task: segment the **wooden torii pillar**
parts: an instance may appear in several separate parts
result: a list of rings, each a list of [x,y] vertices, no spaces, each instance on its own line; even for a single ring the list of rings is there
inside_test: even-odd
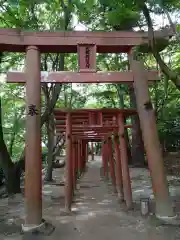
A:
[[[93,125],[93,124],[97,124],[96,123],[95,115],[93,113],[89,113],[89,123]],[[92,142],[91,141],[90,146],[91,160],[94,161],[94,143]],[[96,64],[95,66],[96,60],[92,59],[93,62],[90,66],[92,69],[93,72],[95,70],[96,72]],[[82,63],[84,67],[84,60]],[[93,49],[94,52],[96,49]],[[80,71],[82,71],[81,69]]]
[[[42,187],[42,165],[41,142],[41,122],[40,124],[41,116],[41,94],[40,71],[40,56],[39,49],[34,46],[29,46],[26,50],[26,68],[25,72],[26,80],[26,115],[27,113],[26,124],[25,161],[25,169],[26,167],[25,176],[25,224],[23,225],[23,229],[25,232],[30,231],[41,226],[42,222],[42,195],[41,191]]]
[[[75,194],[76,187],[77,175],[77,164],[76,149],[76,144],[75,137],[72,137],[72,170],[73,168],[72,172],[73,170],[72,176],[73,174],[73,194]]]
[[[116,167],[116,172],[117,178],[116,182],[117,188],[118,197],[120,201],[123,201],[124,199],[123,182],[122,173],[122,167],[120,154],[119,141],[119,137],[117,132],[114,136],[114,145],[115,151]]]
[[[136,49],[132,49],[130,53],[129,52],[130,67],[133,72],[134,76],[134,88],[136,97],[137,107],[139,115],[143,138],[146,152],[147,156],[148,164],[152,179],[152,183],[155,197],[156,205],[156,216],[161,219],[166,220],[170,220],[176,218],[176,216],[173,211],[172,205],[170,200],[167,181],[165,173],[163,158],[160,145],[156,123],[155,116],[148,89],[148,84],[147,77],[145,73],[143,64],[140,56],[137,54]]]
[[[94,161],[94,144],[95,143],[91,142],[91,160]]]
[[[123,183],[124,199],[126,203],[127,208],[130,209],[133,207],[133,203],[131,187],[131,183],[129,171],[128,162],[127,145],[125,138],[125,133],[124,120],[124,116],[121,114],[119,114],[118,117],[119,132],[120,144],[120,152],[122,168],[122,177]]]
[[[72,154],[73,149],[72,134],[72,117],[70,112],[68,112],[66,116],[66,168],[65,166],[66,175],[65,194],[65,210],[68,214],[69,213],[71,212],[71,208],[73,193],[73,171]]]
[[[105,179],[108,180],[108,166],[107,151],[107,143],[105,139],[103,139],[102,144],[102,158],[103,170]]]
[[[112,143],[112,139],[110,135],[107,140],[108,150],[108,158],[110,166],[110,172],[112,184],[114,189],[113,188],[114,193],[117,193],[116,185],[116,181],[115,168],[114,160],[113,155]]]

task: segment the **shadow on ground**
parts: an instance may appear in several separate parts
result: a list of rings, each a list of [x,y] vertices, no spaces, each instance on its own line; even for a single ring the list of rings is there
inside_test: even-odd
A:
[[[62,170],[55,170],[53,174],[57,184],[46,184],[43,187],[43,218],[52,223],[56,228],[51,236],[37,237],[32,239],[73,240],[80,239],[92,240],[93,238],[100,240],[125,238],[129,240],[144,240],[148,239],[161,240],[167,240],[180,239],[180,232],[179,227],[167,226],[161,225],[156,219],[151,216],[145,218],[140,215],[139,206],[139,199],[143,196],[150,196],[153,200],[153,196],[151,188],[151,180],[148,171],[145,169],[139,168],[132,168],[131,173],[133,196],[135,203],[135,209],[132,211],[126,212],[124,204],[120,204],[117,200],[117,196],[113,194],[112,186],[100,180],[100,175],[99,171],[100,163],[100,158],[96,156],[96,161],[90,162],[88,171],[80,182],[80,189],[77,193],[73,203],[72,213],[69,217],[64,214],[64,187],[58,185],[62,180],[63,175]],[[28,240],[33,238],[25,239],[24,235],[20,235],[21,227],[20,227],[24,217],[24,211],[23,200],[21,196],[17,196],[13,199],[4,199],[0,200],[0,238],[5,240],[12,239],[16,240],[23,239]],[[173,177],[169,176],[171,196],[180,195],[180,187],[172,184],[173,180]]]

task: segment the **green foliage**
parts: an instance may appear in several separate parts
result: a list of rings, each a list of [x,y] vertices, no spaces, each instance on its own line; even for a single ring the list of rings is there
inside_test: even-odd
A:
[[[78,89],[78,86],[76,87],[77,89],[78,90],[76,90],[72,88],[72,84],[68,84],[70,85],[63,85],[63,88],[60,95],[59,99],[57,103],[57,107],[59,108],[66,109],[64,108],[72,109],[83,108],[87,100],[86,95],[83,94],[83,89]]]
[[[131,9],[124,7],[120,7],[122,8],[116,8],[108,12],[107,11],[105,15],[108,19],[108,24],[112,26],[116,26],[117,28],[117,22],[118,24],[118,29],[116,30],[125,30],[132,29],[132,27],[136,26],[137,23],[140,18],[139,12],[132,11]]]
[[[21,86],[16,85],[18,84],[1,84],[1,88],[2,106],[3,106],[2,113],[3,130],[4,134],[4,138],[11,156],[14,161],[17,161],[21,154],[24,146],[25,122],[25,111],[24,92],[24,88]]]

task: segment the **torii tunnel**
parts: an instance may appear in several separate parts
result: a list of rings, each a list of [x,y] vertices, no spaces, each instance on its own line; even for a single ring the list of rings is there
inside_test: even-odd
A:
[[[132,196],[129,172],[128,166],[127,145],[124,135],[124,129],[133,127],[130,125],[124,125],[125,118],[137,113],[135,109],[82,109],[78,110],[64,111],[56,109],[54,113],[56,121],[56,134],[58,135],[66,132],[66,181],[67,179],[65,195],[66,203],[66,210],[70,212],[72,200],[73,191],[76,187],[76,171],[81,173],[85,170],[85,166],[87,159],[87,142],[102,142],[102,158],[104,173],[106,177],[108,173],[108,164],[110,167],[110,171],[112,183],[116,192],[117,192],[120,199],[125,201],[128,208],[132,208]],[[113,155],[112,138],[114,141],[116,161],[116,167],[114,164]]]
[[[124,199],[128,208],[132,207],[132,197],[128,165],[127,152],[127,145],[124,135],[124,129],[131,125],[124,125],[124,118],[133,114],[138,114],[139,116],[145,149],[152,180],[152,187],[154,192],[156,203],[156,215],[160,218],[170,218],[175,216],[171,205],[167,183],[163,164],[163,160],[158,135],[155,116],[148,89],[149,83],[158,80],[158,72],[145,69],[142,61],[137,54],[135,47],[149,43],[148,32],[121,31],[113,32],[75,32],[24,32],[17,29],[0,29],[0,52],[25,52],[25,72],[9,72],[7,75],[7,82],[12,83],[24,83],[26,87],[26,109],[27,117],[26,121],[25,160],[25,224],[22,230],[27,231],[34,229],[38,229],[43,224],[42,217],[42,180],[41,137],[41,83],[65,84],[72,83],[115,83],[132,85],[134,89],[136,97],[137,111],[130,109],[124,110],[118,109],[114,110],[78,110],[65,112],[57,110],[54,111],[57,121],[56,129],[57,135],[66,130],[66,146],[67,152],[66,173],[67,179],[65,195],[66,201],[66,210],[71,211],[72,193],[76,185],[76,170],[83,171],[87,157],[87,141],[102,141],[102,156],[105,176],[107,173],[107,156],[110,167],[111,179],[120,199]],[[78,70],[75,72],[68,72],[64,71],[56,72],[41,72],[41,53],[78,53]],[[129,71],[119,72],[98,72],[96,66],[96,53],[126,53],[129,60]],[[155,39],[160,39],[172,36],[172,33],[165,31],[157,31],[154,33]],[[114,141],[114,145],[116,161],[116,169],[114,165],[112,155],[112,141]],[[79,118],[73,116],[77,114]]]

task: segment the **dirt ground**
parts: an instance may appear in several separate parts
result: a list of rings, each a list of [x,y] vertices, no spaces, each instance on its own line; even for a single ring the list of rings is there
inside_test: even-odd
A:
[[[180,239],[180,227],[168,226],[163,225],[152,216],[146,217],[141,216],[138,205],[141,196],[150,196],[153,200],[150,177],[148,172],[146,169],[136,168],[131,168],[131,174],[133,195],[133,199],[136,204],[135,211],[125,211],[124,205],[118,203],[117,198],[113,193],[111,184],[108,184],[100,180],[100,173],[99,169],[100,165],[100,157],[96,157],[94,161],[89,163],[88,171],[80,182],[80,189],[75,199],[73,206],[73,212],[72,216],[63,216],[64,204],[64,188],[58,184],[62,179],[62,170],[55,170],[53,174],[57,184],[45,184],[43,188],[43,218],[50,222],[56,227],[55,230],[51,236],[34,238],[36,239],[69,240],[84,239],[89,240],[94,238],[100,240],[125,238],[129,240],[149,240],[147,239],[169,240]],[[12,239],[17,240],[23,239],[23,235],[20,234],[21,226],[24,216],[24,209],[22,196],[17,196],[14,198],[9,200],[5,199],[0,199],[0,239],[8,240]],[[172,176],[168,176],[170,191],[172,197],[176,197],[176,201],[180,195],[180,179]]]

